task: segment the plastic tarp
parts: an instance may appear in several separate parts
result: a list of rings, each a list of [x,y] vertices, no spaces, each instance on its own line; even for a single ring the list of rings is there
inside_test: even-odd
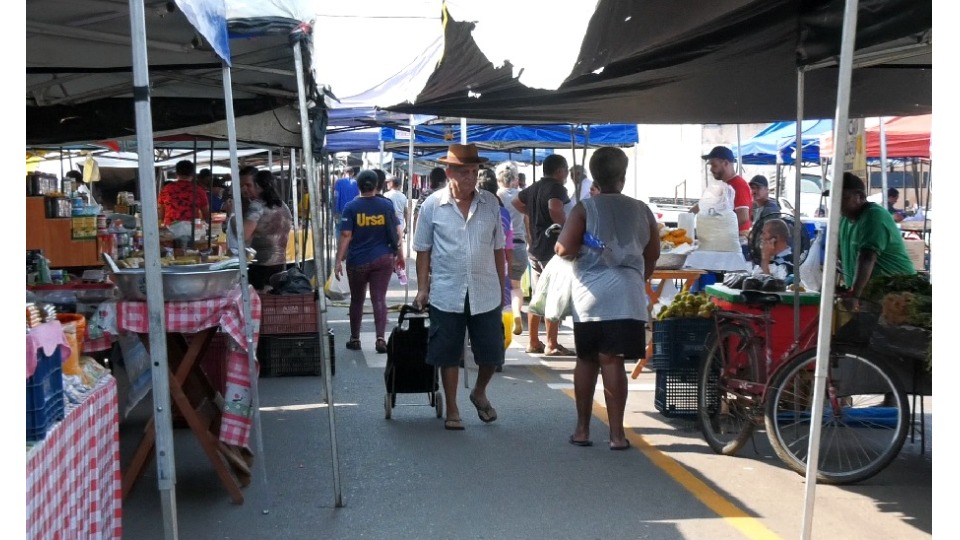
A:
[[[773,123],[740,146],[740,156],[744,164],[757,165],[772,165],[778,163],[778,154],[782,164],[793,164],[796,152],[796,121]],[[832,120],[805,120],[801,123],[802,135],[801,143],[802,153],[801,163],[819,163],[820,157],[820,135],[830,132],[833,124]]]
[[[67,0],[32,0],[26,3],[26,145],[59,144],[120,138],[135,133],[130,26],[127,5]],[[222,62],[206,39],[200,38],[184,13],[172,2],[147,10],[145,25],[148,39],[151,107],[155,131],[163,132],[220,121],[225,118],[222,82]],[[285,0],[224,0],[229,34],[235,116],[242,117],[297,103],[297,87],[288,35],[308,19],[310,2]],[[313,74],[305,73],[309,85]]]
[[[532,163],[534,160],[534,149],[500,150],[486,150],[482,149],[478,151],[480,156],[488,158],[490,163],[494,164],[505,161],[513,161],[523,163]],[[420,154],[414,154],[415,161],[427,161],[434,162],[439,158],[446,156],[446,151],[436,151]],[[552,149],[536,149],[535,154],[536,164],[540,164],[548,156],[554,153]],[[407,161],[407,152],[394,152],[395,159],[399,161]]]
[[[540,51],[539,61],[555,60],[538,32],[529,32],[529,20],[504,18],[502,3],[493,2],[488,9],[475,2],[449,0],[444,28],[444,55],[417,98],[383,108],[393,111],[502,121],[591,123],[628,122],[651,124],[776,122],[797,115],[797,69],[836,58],[839,48],[844,3],[826,0],[714,0],[708,9],[679,9],[676,3],[647,0],[598,0],[581,35],[565,29],[564,37],[580,44],[574,60],[556,64],[554,69],[565,74],[556,88],[527,86],[522,80],[531,65],[518,60],[524,55],[496,56],[473,33],[494,28],[517,49]],[[850,117],[932,113],[932,0],[861,0],[858,11],[857,54],[902,52],[866,68],[854,70],[851,92]],[[829,65],[804,72],[804,114],[814,118],[832,118],[836,109],[837,67]],[[537,17],[539,27],[551,27],[545,17],[564,18],[563,9]],[[907,57],[901,45],[918,54]]]
[[[930,143],[931,137],[932,115],[917,115],[913,116],[888,118],[884,120],[884,128],[887,149],[886,154],[888,158],[931,158]],[[865,127],[866,137],[866,158],[881,158],[880,137],[880,128],[879,121]],[[828,133],[821,137],[821,147],[824,155],[832,156],[833,150],[833,133]]]
[[[467,126],[467,141],[488,149],[529,148],[562,148],[574,145],[578,147],[591,146],[631,146],[638,143],[638,133],[636,124],[610,124],[583,126],[558,125],[501,125],[478,124]],[[446,146],[461,140],[461,129],[459,125],[449,125],[437,126],[432,125],[416,127],[414,146],[434,145],[439,146]],[[381,131],[385,145],[409,145],[410,131],[382,127]]]

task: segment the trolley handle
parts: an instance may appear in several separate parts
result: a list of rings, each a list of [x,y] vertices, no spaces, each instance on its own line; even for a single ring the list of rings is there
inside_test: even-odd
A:
[[[424,319],[429,317],[428,308],[429,304],[421,309],[417,309],[414,305],[405,304],[401,306],[398,322],[398,325],[403,323],[404,320],[413,319]]]

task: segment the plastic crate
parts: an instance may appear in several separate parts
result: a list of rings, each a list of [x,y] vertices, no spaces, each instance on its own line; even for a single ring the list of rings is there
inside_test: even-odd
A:
[[[26,379],[26,442],[32,442],[40,441],[44,439],[49,429],[54,423],[63,419],[65,415],[65,406],[60,348],[58,347],[52,356],[43,355],[42,350],[38,351],[38,361],[36,369],[33,375]]]
[[[653,321],[652,341],[653,349],[649,366],[654,370],[666,369],[670,370],[691,368],[696,369],[707,346],[707,342],[715,327],[714,320],[710,318],[676,318]]]
[[[260,336],[257,352],[257,356],[260,364],[260,377],[301,376],[319,376],[321,372],[321,342],[317,333],[312,334]],[[331,359],[331,374],[335,373],[335,367]]]
[[[698,411],[697,389],[698,385],[698,367],[677,369],[661,370],[656,371],[655,386],[655,408],[663,415],[669,417],[692,417],[697,415]],[[710,390],[707,397],[710,402],[715,402],[716,390]],[[715,385],[711,385],[711,389],[715,389]]]
[[[261,312],[260,335],[306,334],[318,332],[317,301],[317,292],[297,295],[274,295],[266,294],[261,296]]]

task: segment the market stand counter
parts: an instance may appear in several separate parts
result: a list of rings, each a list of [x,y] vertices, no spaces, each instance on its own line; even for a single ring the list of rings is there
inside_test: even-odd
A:
[[[222,297],[192,301],[169,301],[164,304],[171,400],[175,410],[181,414],[196,437],[234,503],[244,502],[240,487],[249,482],[251,455],[248,450],[252,419],[252,393],[240,285]],[[146,302],[121,300],[102,303],[99,310],[100,326],[106,334],[115,336],[124,331],[137,333],[149,351],[149,315]],[[218,329],[229,337],[226,358],[226,396],[222,396],[201,368],[200,363]],[[128,494],[152,457],[155,445],[154,417],[146,425],[143,437],[123,476],[123,497]],[[261,300],[250,286],[251,312],[255,346],[258,338],[261,315]],[[224,460],[229,464],[236,477],[225,467]]]
[[[65,418],[51,427],[43,440],[28,449],[26,457],[26,538],[121,538],[121,489],[119,449],[119,424],[116,379],[106,374],[80,404],[67,404]]]

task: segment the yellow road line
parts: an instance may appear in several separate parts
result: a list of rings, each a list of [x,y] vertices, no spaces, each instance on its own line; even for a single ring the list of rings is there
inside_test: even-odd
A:
[[[631,429],[626,429],[626,436],[632,445],[638,449],[656,466],[662,470],[675,481],[729,524],[751,539],[776,539],[781,538],[763,525],[761,521],[749,515],[734,503],[717,492],[675,460],[648,443],[642,436]],[[605,407],[594,401],[593,415],[609,426]],[[546,368],[538,366],[529,366],[530,370],[538,377],[547,383],[551,380]],[[573,389],[563,389],[563,393],[575,401],[575,395]]]

